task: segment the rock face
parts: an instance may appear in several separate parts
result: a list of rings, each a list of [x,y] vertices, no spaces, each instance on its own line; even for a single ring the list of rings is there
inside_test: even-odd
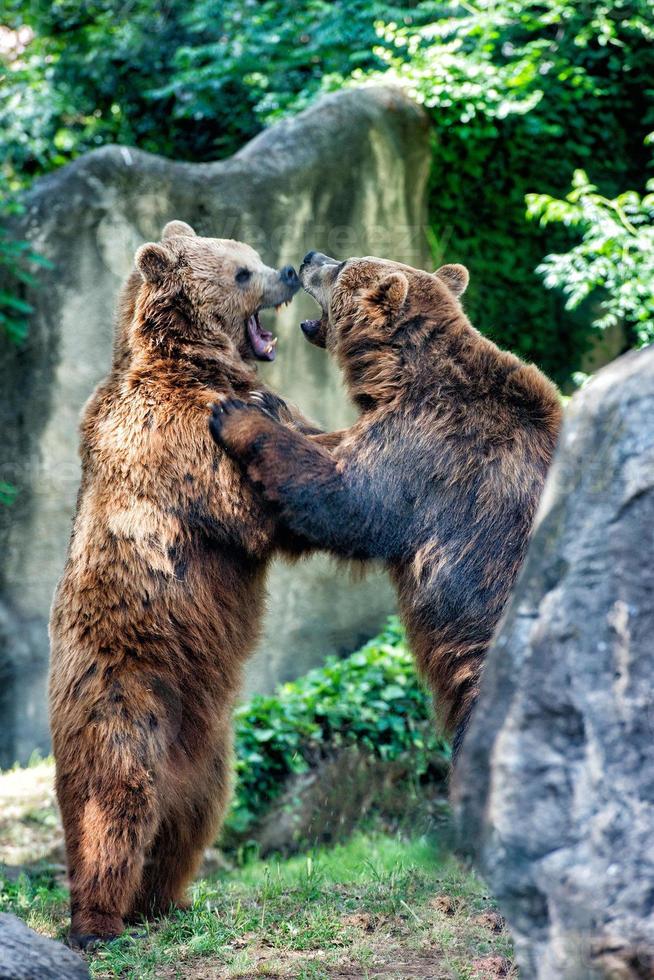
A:
[[[0,634],[6,637],[0,659],[23,673],[13,692],[5,693],[5,712],[12,710],[28,729],[0,749],[0,765],[28,755],[35,743],[47,744],[44,704],[44,666],[47,656],[46,624],[53,590],[63,566],[78,483],[77,426],[80,409],[109,364],[116,293],[140,242],[158,237],[165,221],[178,217],[191,223],[200,234],[243,239],[254,245],[271,265],[297,264],[310,247],[340,256],[376,253],[429,268],[426,240],[426,189],[430,155],[427,116],[400,91],[390,88],[361,88],[325,98],[305,112],[266,131],[229,160],[213,164],[175,163],[125,147],[110,146],[93,152],[36,183],[25,202],[28,210],[11,229],[54,263],[54,271],[40,273],[41,285],[26,296],[36,309],[25,348],[0,350],[0,422],[3,438],[0,478],[19,487],[19,498],[11,508],[0,507],[0,551],[5,556],[0,574]],[[278,565],[271,576],[269,609],[261,652],[249,671],[248,689],[262,692],[317,663],[327,651],[351,650],[376,629],[393,605],[390,589],[379,577],[355,586],[323,558],[293,567]],[[280,358],[260,373],[281,393],[327,428],[339,428],[352,418],[335,367],[324,354],[303,341],[296,325],[316,307],[303,295],[276,320]],[[8,730],[0,703],[0,732]]]
[[[9,914],[0,914],[0,980],[87,980],[89,972],[83,960],[60,943],[40,935],[30,929],[18,918]]]
[[[522,980],[580,980],[593,977],[654,977],[654,424],[654,347],[624,356],[599,373],[570,403],[558,452],[546,489],[527,562],[488,660],[480,702],[463,747],[453,790],[463,840],[474,842],[474,854],[512,928]]]

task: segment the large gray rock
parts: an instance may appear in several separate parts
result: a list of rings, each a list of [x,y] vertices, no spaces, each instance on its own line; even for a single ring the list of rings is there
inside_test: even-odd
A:
[[[82,959],[60,943],[40,935],[29,928],[19,919],[12,915],[2,913],[0,917],[0,980],[88,980],[89,974],[88,968]]]
[[[559,450],[546,488],[528,558],[507,615],[488,658],[479,705],[463,747],[453,790],[464,841],[473,842],[473,851],[512,928],[522,980],[579,980],[592,977],[654,978],[654,424],[654,347],[626,355],[599,373],[569,405]]]
[[[20,497],[12,509],[0,508],[0,553],[6,554],[0,574],[0,619],[12,623],[4,654],[23,675],[9,698],[17,716],[29,719],[27,739],[0,747],[0,764],[26,754],[34,743],[47,743],[42,681],[47,653],[46,625],[53,589],[63,566],[78,483],[77,426],[80,407],[109,366],[113,312],[117,291],[139,243],[159,236],[163,224],[172,217],[188,220],[200,234],[246,239],[272,264],[297,263],[310,247],[339,255],[377,253],[429,267],[425,233],[429,138],[426,114],[399,91],[391,88],[363,88],[324,98],[309,110],[264,132],[228,161],[211,164],[175,163],[125,147],[110,146],[93,152],[36,183],[26,200],[27,209],[13,229],[55,264],[54,272],[41,274],[41,288],[29,291],[28,300],[36,307],[27,345],[19,351],[5,348],[0,360],[0,427],[3,437],[0,477],[20,487]],[[262,691],[311,667],[328,651],[349,651],[377,628],[394,604],[387,584],[376,576],[355,586],[341,570],[320,557],[293,567],[280,565],[273,570],[264,640],[249,672],[248,689]],[[303,341],[296,324],[316,308],[307,296],[299,297],[277,322],[280,356],[261,376],[327,428],[342,427],[352,417],[336,369],[326,356]],[[0,731],[8,729],[0,715]]]

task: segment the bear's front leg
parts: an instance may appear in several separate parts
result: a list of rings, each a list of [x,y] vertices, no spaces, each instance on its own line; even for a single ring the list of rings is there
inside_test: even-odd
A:
[[[347,479],[347,469],[318,441],[322,437],[309,437],[276,422],[251,405],[233,399],[213,405],[210,429],[214,440],[242,466],[248,478],[262,493],[265,499],[277,505],[282,520],[289,529],[306,541],[344,557],[366,558],[379,556],[370,549],[376,538],[370,532],[369,511],[365,498],[354,492]]]
[[[214,404],[209,425],[213,438],[236,461],[242,466],[251,482],[259,488],[267,500],[280,504],[282,487],[298,482],[310,485],[312,473],[314,483],[328,474],[320,472],[321,466],[331,470],[333,465],[326,451],[311,443],[300,433],[276,421],[257,407],[237,399],[230,399]]]

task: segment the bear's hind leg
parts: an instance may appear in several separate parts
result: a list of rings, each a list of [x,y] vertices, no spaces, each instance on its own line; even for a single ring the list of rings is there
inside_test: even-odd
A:
[[[167,818],[161,825],[146,857],[140,887],[125,921],[131,925],[143,919],[157,918],[176,910],[187,910],[190,906],[185,891],[199,869],[203,851],[187,839],[182,826]]]
[[[170,811],[163,816],[155,838],[146,857],[141,886],[127,920],[131,922],[167,914],[172,910],[189,908],[187,890],[198,872],[205,848],[214,843],[228,805],[231,793],[231,731],[224,732],[224,743],[217,752],[208,772],[203,765],[194,770],[186,781],[186,790],[174,811]]]
[[[146,850],[155,832],[158,819],[156,801],[151,772],[145,765],[126,759],[126,752],[116,764],[103,766],[101,772],[58,773],[58,793],[65,833],[70,883],[71,918],[70,941],[72,946],[85,947],[96,941],[113,939],[124,931],[124,917],[140,887]]]

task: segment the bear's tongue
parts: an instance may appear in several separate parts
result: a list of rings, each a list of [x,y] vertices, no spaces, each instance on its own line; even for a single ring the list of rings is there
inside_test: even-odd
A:
[[[257,312],[248,318],[247,323],[247,330],[251,345],[256,357],[262,360],[274,361],[276,354],[276,348],[277,340],[272,333],[263,329]]]

